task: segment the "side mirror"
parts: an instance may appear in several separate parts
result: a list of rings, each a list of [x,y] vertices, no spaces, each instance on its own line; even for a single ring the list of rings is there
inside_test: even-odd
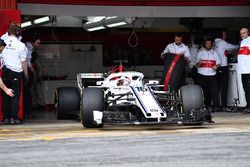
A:
[[[104,85],[106,82],[104,81],[97,81],[96,84],[98,86]]]
[[[152,85],[159,84],[159,81],[157,80],[149,80],[148,84]]]

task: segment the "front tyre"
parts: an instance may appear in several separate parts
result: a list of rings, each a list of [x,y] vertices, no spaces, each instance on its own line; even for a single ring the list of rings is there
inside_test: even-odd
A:
[[[187,86],[182,86],[180,89],[181,105],[182,103],[181,108],[183,114],[184,112],[185,117],[184,121],[186,121],[185,125],[198,125],[203,123],[203,118],[202,118],[204,114],[203,114],[205,106],[204,103],[203,92],[201,87],[197,85],[185,85]],[[193,110],[193,114],[192,112]]]
[[[87,128],[100,128],[104,126],[102,124],[98,125],[94,122],[94,118],[93,113],[94,110],[101,111],[105,110],[104,109],[104,93],[102,89],[98,88],[87,88],[83,90],[82,101],[82,111],[80,112],[81,120],[82,125]]]
[[[58,87],[55,93],[55,99],[54,101],[56,118],[59,119],[77,119],[79,114],[80,108],[80,95],[79,90],[75,87],[60,87],[59,89]]]

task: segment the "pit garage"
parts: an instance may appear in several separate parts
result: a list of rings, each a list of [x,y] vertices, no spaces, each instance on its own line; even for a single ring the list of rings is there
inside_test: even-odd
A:
[[[79,97],[77,100],[92,98],[96,90],[90,86],[102,86],[104,92],[109,89],[109,85],[121,78],[132,78],[129,80],[139,80],[143,73],[143,82],[136,82],[131,87],[139,87],[138,83],[146,84],[143,90],[130,88],[135,94],[126,94],[127,103],[119,103],[115,97],[119,95],[118,100],[124,97],[124,88],[122,93],[107,92],[105,96],[111,97],[101,105],[116,104],[101,109],[105,110],[112,108],[109,116],[119,109],[131,110],[135,107],[120,106],[116,109],[117,104],[127,104],[137,97],[140,110],[150,107],[146,98],[145,103],[139,92],[145,93],[146,88],[155,96],[152,92],[163,93],[159,88],[150,88],[156,83],[160,83],[164,70],[164,63],[160,56],[167,44],[174,42],[174,37],[177,33],[183,35],[183,42],[190,48],[194,42],[195,36],[212,37],[226,28],[228,32],[228,43],[239,44],[241,40],[239,33],[240,28],[245,27],[250,28],[249,0],[235,1],[226,0],[210,1],[204,0],[200,1],[188,0],[178,1],[124,0],[108,1],[94,0],[90,1],[82,0],[67,1],[63,0],[1,0],[0,7],[0,15],[2,22],[0,26],[1,35],[6,33],[9,23],[14,20],[22,25],[22,41],[28,41],[32,39],[32,34],[37,34],[41,40],[40,46],[35,50],[37,58],[36,60],[37,72],[32,93],[32,109],[36,114],[36,118],[24,119],[23,98],[21,94],[20,101],[19,118],[25,122],[20,125],[0,125],[0,166],[146,166],[160,166],[164,165],[175,166],[248,166],[250,119],[249,114],[241,114],[240,109],[246,105],[245,97],[240,76],[236,71],[238,50],[228,53],[229,73],[227,105],[231,110],[230,112],[221,112],[209,113],[212,119],[207,120],[206,113],[200,117],[194,114],[196,110],[178,109],[179,105],[183,106],[183,97],[173,97],[171,93],[167,93],[169,108],[160,107],[171,110],[176,107],[178,111],[165,115],[176,116],[169,122],[162,122],[165,112],[159,112],[162,117],[154,116],[159,119],[151,118],[154,114],[153,110],[142,112],[147,119],[128,117],[134,121],[133,125],[122,122],[116,114],[114,119],[108,122],[102,122],[96,126],[83,120],[80,111],[83,107],[80,100],[75,106],[72,101],[76,96],[72,96],[61,104],[60,112],[69,110],[71,114],[58,114],[58,99],[60,90],[73,89]],[[194,85],[188,67],[186,67],[185,81],[186,85]],[[195,104],[199,100],[203,101],[203,95],[188,104],[200,109],[203,103]],[[194,89],[197,95],[200,90],[189,86],[186,97],[190,97],[188,101],[192,100],[191,95]],[[111,77],[106,74],[121,72],[137,71],[124,76],[115,75]],[[98,109],[94,108],[95,113],[91,118],[97,123],[99,115]],[[91,93],[87,96],[83,96],[82,89],[89,86]],[[154,105],[162,104],[162,99],[158,98]],[[79,86],[79,76],[84,83]],[[97,99],[104,94],[98,94],[93,99]],[[75,107],[74,113],[70,110]],[[106,82],[106,77],[111,82]],[[186,112],[184,117],[182,112]]]

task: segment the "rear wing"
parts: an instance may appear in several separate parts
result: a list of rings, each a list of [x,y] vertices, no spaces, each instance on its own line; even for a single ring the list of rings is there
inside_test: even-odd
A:
[[[86,87],[91,86],[97,86],[96,82],[99,81],[103,81],[105,77],[105,73],[78,73],[77,76],[77,84],[78,86],[81,90]]]

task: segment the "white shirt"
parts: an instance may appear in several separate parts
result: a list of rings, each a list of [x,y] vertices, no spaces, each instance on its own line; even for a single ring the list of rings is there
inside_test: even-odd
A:
[[[240,49],[238,53],[238,62],[237,69],[240,74],[250,74],[250,36],[246,37],[248,38],[242,40],[240,45]]]
[[[1,39],[5,41],[5,40],[9,38],[9,35],[7,31],[6,33],[1,36]]]
[[[5,40],[6,46],[3,51],[2,53],[3,61],[3,65],[4,65],[9,69],[16,72],[21,72],[23,71],[22,66],[22,62],[27,60],[26,59],[25,44],[19,41],[16,37],[10,36],[9,38]]]
[[[218,53],[220,60],[221,64],[220,62],[220,66],[222,66],[223,67],[228,65],[228,63],[226,55],[226,51],[234,50],[235,49],[239,48],[239,46],[237,45],[233,45],[220,38],[216,38],[214,43],[215,45],[214,50]]]
[[[32,58],[33,46],[30,42],[26,42],[26,49],[27,59],[26,57],[27,64],[29,68],[32,68],[31,59]]]
[[[215,71],[212,67],[220,64],[220,60],[218,54],[213,50],[208,51],[205,49],[199,50],[197,58],[196,63],[200,63],[200,66],[198,68],[198,73],[202,75],[208,76],[212,76],[216,75],[216,69]]]
[[[189,63],[189,67],[192,68],[195,66],[198,53],[199,49],[199,45],[193,44],[190,48],[190,61],[192,62]]]
[[[6,40],[10,37],[8,32],[7,32],[1,36],[1,39],[5,41]],[[20,42],[22,38],[22,36],[19,36],[18,39]]]
[[[171,43],[170,45],[169,43],[161,54],[161,57],[163,57],[163,54],[169,53],[176,54],[184,54],[184,58],[185,56],[189,61],[190,59],[190,52],[188,48],[185,44],[181,43],[180,45],[176,45],[175,43]]]

